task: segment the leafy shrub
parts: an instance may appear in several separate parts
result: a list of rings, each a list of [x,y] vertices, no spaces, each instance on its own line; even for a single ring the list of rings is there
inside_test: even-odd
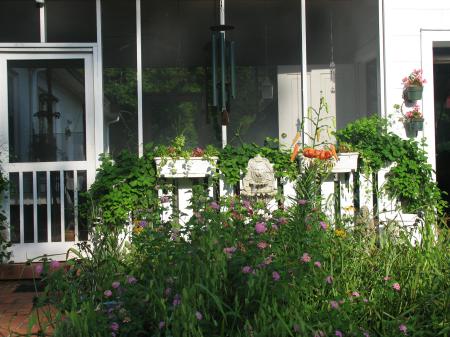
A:
[[[427,159],[424,144],[420,144],[413,140],[405,140],[387,130],[388,120],[375,116],[359,119],[336,132],[337,141],[350,144],[361,153],[363,161],[363,169],[370,172],[375,172],[392,163],[396,163],[388,175],[386,187],[391,196],[399,198],[405,211],[411,213],[426,209],[437,209],[440,214],[444,211],[445,203],[441,196],[441,192],[433,178],[433,170]]]
[[[6,232],[8,228],[7,223],[7,219],[4,213],[0,207],[0,262],[1,263],[9,259],[11,254],[8,250],[11,246],[11,242],[6,239]],[[0,165],[0,205],[3,203],[3,197],[8,188],[8,180],[4,176]]]

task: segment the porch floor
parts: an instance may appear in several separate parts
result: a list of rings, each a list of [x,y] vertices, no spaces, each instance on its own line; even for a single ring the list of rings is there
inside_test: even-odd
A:
[[[28,333],[28,326],[30,317],[36,311],[33,307],[33,300],[36,295],[36,292],[16,292],[16,290],[19,286],[23,285],[23,281],[19,281],[0,281],[0,337],[10,337]],[[36,324],[32,328],[31,333],[38,333],[39,328]]]

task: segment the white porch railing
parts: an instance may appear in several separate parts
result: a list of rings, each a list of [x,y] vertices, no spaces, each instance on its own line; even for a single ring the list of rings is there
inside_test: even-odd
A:
[[[329,218],[333,220],[350,220],[352,224],[356,211],[364,206],[371,215],[376,218],[377,226],[381,230],[387,222],[395,221],[404,226],[411,226],[417,223],[417,216],[413,214],[403,214],[399,211],[400,207],[396,201],[390,199],[384,191],[385,176],[389,168],[380,170],[377,174],[375,179],[358,171],[356,162],[354,157],[351,164],[345,165],[344,160],[336,165],[327,179],[322,183],[321,190],[323,201],[323,209]],[[175,161],[170,161],[162,166],[161,160],[157,159],[160,176],[168,180],[175,187],[173,192],[160,190],[159,195],[165,210],[162,215],[163,221],[169,221],[173,215],[173,198],[175,202],[175,206],[180,213],[179,220],[181,224],[186,223],[193,214],[190,203],[192,196],[192,187],[202,179],[201,183],[209,182],[216,169],[214,163],[195,157],[193,161],[182,159]],[[219,179],[218,187],[208,183],[208,194],[211,198],[229,196],[234,195],[239,188],[225,184],[224,179]],[[285,180],[280,182],[284,197],[284,206],[291,206],[296,196],[294,183]],[[373,194],[377,183],[377,195]],[[417,232],[412,235],[418,239]]]

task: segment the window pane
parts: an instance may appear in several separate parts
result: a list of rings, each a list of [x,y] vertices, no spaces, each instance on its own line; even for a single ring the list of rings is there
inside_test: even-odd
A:
[[[10,217],[9,221],[10,225],[10,239],[12,243],[20,243],[20,202],[19,179],[19,173],[9,173],[9,187],[10,209]]]
[[[38,242],[47,242],[48,238],[47,207],[47,181],[46,172],[37,172],[36,176],[37,178],[37,208],[38,238]]]
[[[137,95],[136,48],[136,1],[110,0],[102,0],[102,34],[103,48],[104,112],[106,132],[106,142],[109,146],[110,152],[114,154],[124,149],[128,149],[137,153],[138,149]]]
[[[23,172],[23,189],[24,211],[24,243],[34,243],[34,216],[33,203],[34,205],[33,198],[33,176],[32,172]]]
[[[329,107],[330,115],[336,122],[329,120],[328,125],[331,131],[335,129],[335,124],[338,129],[344,127],[348,123],[358,118],[379,113],[379,57],[378,0],[347,1],[308,0],[306,12],[307,22],[308,64],[311,104],[314,108],[318,108],[321,96],[325,98]],[[322,141],[335,141],[327,132],[322,132]]]
[[[236,98],[230,100],[230,123],[228,133],[228,138],[230,143],[242,141],[263,144],[265,137],[277,138],[281,135],[281,140],[290,143],[295,134],[297,125],[301,118],[301,0],[226,0],[226,23],[235,27],[227,33],[227,39],[235,42],[236,80]]]
[[[210,27],[216,24],[218,17],[215,0],[189,1],[167,0],[165,1],[145,0],[141,2],[142,22],[143,70],[143,127],[144,143],[152,142],[165,143],[183,133],[186,137],[188,146],[193,146],[220,143],[221,132],[217,110],[211,107],[211,82],[210,78],[211,70],[211,34]]]
[[[8,97],[10,162],[35,162],[86,160],[85,127],[85,103],[84,60],[9,60],[8,65]]]
[[[51,171],[50,174],[50,187],[51,209],[51,242],[57,242],[61,241],[61,205],[60,190],[61,186],[60,181],[60,171]]]
[[[96,42],[96,7],[95,0],[46,0],[47,38],[48,42]]]
[[[0,42],[40,42],[40,33],[39,10],[36,4],[35,0],[2,0],[0,3]]]

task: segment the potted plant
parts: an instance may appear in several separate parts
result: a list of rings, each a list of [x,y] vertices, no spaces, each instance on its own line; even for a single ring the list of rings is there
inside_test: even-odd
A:
[[[420,107],[417,103],[413,108],[413,109],[405,113],[403,121],[404,121],[404,124],[406,132],[408,137],[416,137],[418,132],[418,131],[422,131],[423,129],[424,120],[422,112],[420,111]]]
[[[404,99],[411,102],[416,101],[422,99],[423,87],[426,82],[427,81],[423,78],[423,74],[421,69],[415,69],[409,76],[405,77],[402,81],[404,89],[403,90],[403,95]]]
[[[218,151],[209,145],[206,150],[199,147],[189,150],[185,150],[185,137],[182,135],[175,138],[170,147],[160,146],[156,152],[158,156],[154,158],[156,165],[158,176],[166,178],[199,178],[213,175],[216,170],[217,155]]]
[[[344,173],[354,171],[356,171],[358,167],[358,161],[359,153],[354,151],[352,146],[347,143],[340,143],[338,147],[338,155],[337,153],[338,158],[335,165],[332,170],[333,173]]]

